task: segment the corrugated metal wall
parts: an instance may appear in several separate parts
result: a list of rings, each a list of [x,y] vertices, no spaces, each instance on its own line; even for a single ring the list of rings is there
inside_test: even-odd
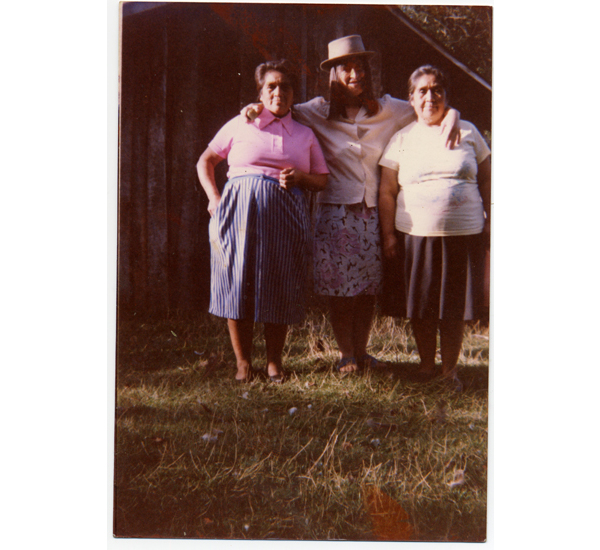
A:
[[[375,82],[380,91],[399,97],[406,97],[406,80],[413,69],[426,62],[437,64],[449,74],[453,87],[452,104],[461,111],[462,118],[472,121],[482,130],[491,128],[491,94],[409,30],[385,6],[264,4],[164,4],[129,16],[126,3],[122,22],[120,128],[118,303],[120,311],[165,313],[169,311],[205,309],[208,305],[209,285],[209,258],[207,201],[197,179],[195,167],[198,158],[218,129],[256,96],[253,75],[256,66],[267,58],[287,58],[297,62],[304,74],[300,101],[326,93],[326,75],[319,71],[319,64],[327,55],[327,42],[341,36],[354,33],[362,34],[366,47],[379,52],[373,61]],[[219,183],[224,184],[226,167],[222,164],[216,173]]]

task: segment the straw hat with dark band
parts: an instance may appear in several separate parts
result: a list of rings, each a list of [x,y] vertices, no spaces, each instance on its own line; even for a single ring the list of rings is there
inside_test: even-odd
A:
[[[346,60],[351,57],[363,57],[367,58],[373,56],[375,52],[367,51],[366,52],[360,35],[351,35],[340,38],[333,41],[328,44],[328,52],[329,58],[322,62],[320,66],[322,70],[328,70],[333,66]]]

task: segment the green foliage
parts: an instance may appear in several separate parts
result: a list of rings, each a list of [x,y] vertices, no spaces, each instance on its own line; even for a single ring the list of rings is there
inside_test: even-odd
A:
[[[488,6],[399,6],[403,13],[432,37],[449,50],[455,57],[490,83],[492,82],[492,7]]]
[[[338,356],[326,316],[316,310],[301,326],[292,328],[283,358],[290,380],[277,387],[261,378],[243,386],[234,382],[235,367],[224,321],[207,315],[163,321],[121,321],[119,325],[115,461],[115,531],[118,536],[145,537],[325,540],[376,540],[382,537],[363,498],[371,488],[383,492],[407,513],[415,540],[482,541],[486,532],[488,335],[482,326],[467,327],[459,367],[467,391],[453,395],[441,382],[419,383],[411,375],[419,359],[407,323],[378,317],[372,336],[370,352],[389,363],[385,369],[342,377],[333,370]],[[256,368],[265,362],[264,344],[257,328],[255,342]],[[458,470],[465,470],[465,483],[449,487]]]

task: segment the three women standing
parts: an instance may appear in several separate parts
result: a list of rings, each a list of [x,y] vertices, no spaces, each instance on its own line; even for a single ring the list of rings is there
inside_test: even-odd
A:
[[[269,189],[279,198],[289,183],[319,192],[315,235],[313,244],[315,293],[328,297],[330,319],[340,353],[338,372],[349,372],[376,366],[377,362],[367,351],[377,295],[381,292],[383,277],[379,208],[383,206],[385,219],[384,235],[389,238],[389,214],[393,197],[388,173],[384,200],[379,197],[380,175],[379,159],[394,134],[414,122],[420,108],[412,95],[410,103],[387,96],[375,99],[368,60],[374,53],[365,50],[360,36],[352,35],[335,40],[328,45],[329,56],[320,66],[330,72],[329,100],[319,97],[294,107],[294,117],[314,132],[301,134],[306,142],[297,144],[295,154],[309,153],[308,158],[294,160],[297,169],[288,173],[289,156],[282,156],[265,163],[247,161],[246,156],[274,119],[287,120],[286,133],[299,135],[303,126],[292,121],[290,111],[293,95],[290,91],[276,102],[272,101],[269,90],[288,88],[289,74],[272,67],[265,72],[275,83],[256,77],[262,103],[256,110],[259,117],[249,123],[244,115],[231,120],[210,144],[198,163],[199,177],[210,198],[209,211],[218,215],[211,222],[212,277],[211,312],[227,318],[238,365],[237,379],[246,380],[251,372],[250,356],[253,321],[265,322],[269,374],[273,380],[281,380],[281,353],[288,324],[301,321],[302,314],[293,304],[304,302],[298,293],[294,294],[283,283],[288,275],[277,274],[268,281],[278,280],[282,290],[279,301],[269,298],[272,282],[264,282],[273,265],[282,258],[283,250],[275,251],[269,241],[245,231],[246,224],[260,212],[257,235],[282,238],[282,242],[306,244],[308,239],[306,204],[290,206],[282,218],[293,219],[293,210],[304,225],[296,237],[280,231],[280,207],[274,208],[270,217],[264,215],[268,210],[245,206],[247,193],[233,190],[250,188]],[[438,148],[449,152],[462,131],[458,114],[444,103],[438,109],[429,139]],[[230,164],[229,181],[224,190],[236,200],[227,199],[220,213],[214,210],[220,199],[214,180],[214,166],[227,156]],[[433,369],[424,342],[431,340],[431,322],[421,329],[418,316],[413,316],[424,373]],[[246,184],[247,174],[260,174],[260,183]],[[244,220],[236,223],[238,204],[243,204]],[[301,288],[301,280],[293,279],[292,288]],[[458,330],[454,323],[452,332],[456,344]],[[388,255],[391,245],[387,240],[384,246]],[[294,199],[293,188],[285,200]],[[318,143],[324,152],[324,166]],[[305,277],[301,267],[295,271]],[[287,272],[293,278],[294,268]]]

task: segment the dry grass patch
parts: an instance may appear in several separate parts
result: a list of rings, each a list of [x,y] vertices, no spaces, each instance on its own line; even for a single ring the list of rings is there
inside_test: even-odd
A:
[[[153,537],[321,540],[484,540],[486,534],[488,329],[477,325],[466,329],[464,350],[459,363],[466,390],[460,395],[449,393],[441,383],[417,384],[410,375],[418,360],[408,324],[378,317],[371,342],[371,353],[389,362],[386,369],[342,377],[333,371],[337,360],[335,343],[323,312],[314,311],[303,325],[291,330],[283,361],[291,377],[280,387],[260,379],[242,386],[233,382],[235,368],[224,322],[209,315],[156,321],[130,319],[119,323],[115,463],[115,532],[116,536]],[[256,335],[256,367],[264,363],[264,345]]]

